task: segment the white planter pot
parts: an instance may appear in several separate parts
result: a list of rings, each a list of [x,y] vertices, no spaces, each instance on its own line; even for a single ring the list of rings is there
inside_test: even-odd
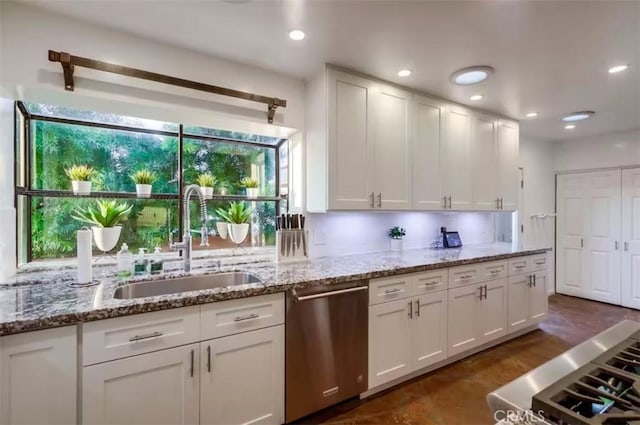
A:
[[[257,198],[259,194],[259,188],[245,188],[247,197],[250,198]]]
[[[220,195],[225,196],[226,196],[228,192],[226,187],[222,187],[221,189],[220,187]]]
[[[115,248],[119,240],[122,230],[122,226],[116,226],[108,228],[96,227],[92,227],[93,234],[96,247],[100,250],[104,252],[108,252]]]
[[[248,233],[249,227],[249,223],[238,224],[228,223],[228,234],[231,241],[238,245],[242,243],[245,239]]]
[[[213,195],[213,187],[202,187],[202,186],[200,187],[203,193],[205,199],[212,199]]]
[[[229,223],[225,222],[216,222],[216,228],[219,235],[222,239],[226,239],[228,234],[228,227]]]
[[[403,240],[401,239],[392,239],[394,238],[390,239],[390,251],[395,252],[399,252],[403,250]]]
[[[72,189],[74,194],[77,195],[89,195],[91,192],[91,188],[92,182],[90,181],[72,181]]]
[[[136,184],[136,188],[137,196],[140,198],[149,198],[151,195],[152,189],[152,185],[148,184]]]

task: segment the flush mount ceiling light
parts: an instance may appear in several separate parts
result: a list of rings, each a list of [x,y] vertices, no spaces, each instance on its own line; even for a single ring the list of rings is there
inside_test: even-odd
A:
[[[408,69],[403,69],[398,72],[397,75],[401,77],[407,77],[411,75],[412,71]]]
[[[579,112],[574,112],[567,115],[562,118],[562,121],[568,122],[572,122],[585,120],[591,117],[595,112],[593,111],[577,111]]]
[[[567,130],[572,130],[576,128],[576,125],[572,124],[569,124],[564,127],[566,131]]]
[[[526,118],[536,118],[538,115],[538,113],[536,112],[531,112],[526,114]]]
[[[483,97],[483,95],[481,94],[475,94],[470,97],[470,100],[475,101],[481,100]]]
[[[487,66],[474,66],[462,69],[461,69],[451,74],[450,81],[455,84],[462,85],[469,85],[478,83],[483,81],[489,77],[494,71],[493,67]]]
[[[612,74],[614,73],[618,73],[626,70],[627,68],[628,70],[628,65],[624,64],[625,65],[619,65],[613,66],[610,68],[609,68],[608,72]]]
[[[302,40],[305,38],[305,34],[303,31],[299,30],[293,30],[289,32],[289,38],[293,40],[298,41]]]

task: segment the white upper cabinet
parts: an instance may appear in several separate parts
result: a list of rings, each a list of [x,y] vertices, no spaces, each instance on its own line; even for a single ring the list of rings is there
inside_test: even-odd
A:
[[[473,205],[473,210],[494,210],[499,208],[499,202],[496,189],[496,156],[497,150],[496,146],[497,142],[497,118],[490,116],[476,113],[473,117],[473,126],[472,159],[471,163],[472,171]]]
[[[459,210],[472,210],[471,152],[472,128],[473,118],[470,110],[457,106],[451,105],[446,108],[445,133],[445,142],[442,146],[441,153],[441,162],[442,192],[448,209]]]
[[[640,307],[640,168],[622,170],[622,243],[623,247],[622,256],[622,305],[639,309]]]
[[[413,209],[430,210],[444,209],[441,178],[442,171],[440,162],[442,141],[442,131],[444,123],[446,105],[441,101],[436,100],[421,96],[415,95],[413,101],[412,121],[413,125],[412,150],[413,180]]]
[[[412,97],[411,93],[391,86],[377,84],[374,105],[375,112],[374,129],[373,167],[375,199],[375,208],[391,210],[405,210],[411,208],[411,182],[412,178],[410,156],[409,117]]]
[[[329,209],[370,209],[373,204],[373,169],[372,165],[373,131],[373,100],[374,83],[366,79],[341,72],[330,70],[328,82],[328,130],[329,152]]]
[[[497,196],[500,200],[500,209],[505,210],[516,210],[518,207],[518,184],[519,176],[518,169],[519,147],[519,124],[516,122],[502,119],[498,121],[497,142],[497,153],[496,178]]]

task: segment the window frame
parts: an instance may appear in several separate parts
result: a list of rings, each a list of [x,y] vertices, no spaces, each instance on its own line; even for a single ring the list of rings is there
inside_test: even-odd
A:
[[[178,225],[179,241],[183,239],[184,208],[182,200],[184,195],[184,138],[210,142],[229,143],[274,150],[275,188],[275,196],[261,196],[253,199],[243,195],[213,195],[210,201],[268,201],[275,202],[275,216],[279,215],[282,207],[288,210],[287,195],[281,195],[280,148],[289,141],[285,137],[275,144],[271,144],[184,132],[185,124],[178,124],[178,131],[159,130],[107,123],[103,123],[63,117],[58,117],[31,113],[22,101],[16,101],[14,107],[14,160],[15,164],[14,183],[14,207],[16,211],[16,266],[33,262],[33,238],[31,226],[32,214],[32,201],[33,197],[50,198],[116,199],[157,200],[178,200]],[[90,195],[74,195],[71,190],[38,189],[33,187],[32,180],[31,124],[38,121],[51,122],[89,127],[173,137],[178,140],[178,193],[172,194],[152,193],[149,198],[139,199],[135,192],[114,192],[92,191]],[[20,207],[19,197],[24,197],[24,212]],[[25,261],[21,263],[21,249],[26,251]],[[21,118],[23,125],[22,132],[16,131]],[[24,214],[24,229],[20,228],[20,217]],[[20,241],[21,237],[26,238],[24,242]],[[22,155],[18,156],[19,148]],[[20,180],[26,184],[20,185]],[[182,257],[182,251],[178,254]]]

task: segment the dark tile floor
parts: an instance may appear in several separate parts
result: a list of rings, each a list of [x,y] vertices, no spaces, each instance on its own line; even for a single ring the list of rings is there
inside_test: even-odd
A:
[[[486,394],[518,377],[570,348],[626,318],[640,321],[640,311],[554,294],[550,298],[549,319],[540,325],[540,329],[470,357],[365,400],[350,400],[301,420],[299,424],[354,425],[358,424],[457,425],[494,424],[485,401]]]

